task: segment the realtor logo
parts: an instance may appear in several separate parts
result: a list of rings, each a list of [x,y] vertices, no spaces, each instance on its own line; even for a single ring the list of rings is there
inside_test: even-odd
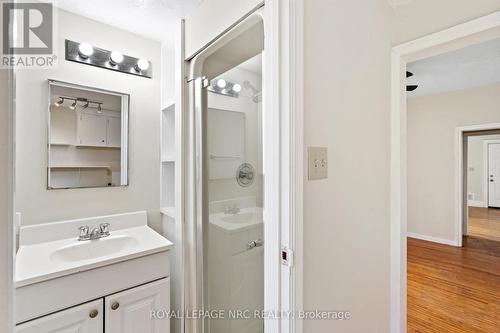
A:
[[[2,52],[1,67],[53,67],[56,57],[54,54],[54,13],[53,4],[49,2],[21,2],[18,1],[2,3]]]

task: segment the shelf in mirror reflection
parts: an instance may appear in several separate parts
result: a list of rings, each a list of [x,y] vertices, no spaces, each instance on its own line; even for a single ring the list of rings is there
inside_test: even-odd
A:
[[[112,170],[110,166],[98,165],[54,165],[47,167],[50,169],[104,169],[108,171],[109,174],[110,172],[111,174]]]

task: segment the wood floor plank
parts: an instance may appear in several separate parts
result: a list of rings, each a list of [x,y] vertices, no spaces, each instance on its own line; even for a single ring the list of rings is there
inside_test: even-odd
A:
[[[459,248],[408,238],[408,333],[500,333],[500,243],[482,238],[476,237],[466,237],[464,241],[464,248]]]

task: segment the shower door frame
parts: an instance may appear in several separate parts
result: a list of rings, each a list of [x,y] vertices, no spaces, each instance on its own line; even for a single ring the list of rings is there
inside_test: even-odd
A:
[[[274,224],[268,223],[265,231],[267,235],[264,249],[265,273],[264,310],[295,311],[302,310],[302,291],[303,269],[302,244],[304,164],[303,125],[303,0],[280,1],[276,0],[267,0],[263,14],[265,41],[263,56],[263,89],[268,98],[263,100],[263,109],[276,110],[267,124],[263,124],[263,132],[267,134],[264,144],[268,149],[264,157],[267,161],[265,185],[265,195],[269,197],[266,202],[267,220],[279,221]],[[265,320],[265,333],[302,332],[302,321],[296,318],[290,317],[277,320]],[[194,218],[191,211],[198,205],[186,198],[196,198],[194,181],[187,179],[183,188],[182,207],[186,220]],[[196,77],[190,76],[187,83],[182,81],[183,90],[179,99],[186,110],[194,110],[194,101],[189,98],[189,91],[193,92]],[[184,150],[183,172],[190,177],[200,175],[192,163],[196,158],[196,152],[189,149]],[[185,256],[182,263],[185,269],[193,269],[195,265],[189,261],[188,247],[194,245],[189,242],[190,225],[186,222],[183,233]],[[193,136],[189,135],[189,127],[195,128],[197,121],[190,115],[184,115],[183,143],[193,143]],[[185,273],[185,286],[183,293],[183,309],[193,296],[189,292],[196,284]],[[293,256],[290,266],[281,264],[281,248],[290,249]],[[201,327],[191,327],[184,321],[184,333],[201,332]],[[185,73],[181,78],[187,77],[189,67],[188,62],[183,62]],[[202,294],[193,297],[203,302]]]

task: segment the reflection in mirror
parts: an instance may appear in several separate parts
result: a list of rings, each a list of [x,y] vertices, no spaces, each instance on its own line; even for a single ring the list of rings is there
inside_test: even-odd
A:
[[[206,297],[207,307],[211,310],[221,309],[237,311],[243,309],[253,313],[264,309],[264,245],[263,191],[264,187],[262,133],[263,116],[261,91],[262,87],[262,56],[258,55],[213,78],[208,89],[206,121],[207,151],[208,224],[205,247],[206,287]],[[225,333],[239,332],[256,333],[263,332],[263,320],[256,317],[246,319],[210,320],[205,325],[210,332]]]
[[[127,155],[129,95],[70,84],[51,80],[49,84],[49,100],[48,117],[49,121],[48,138],[48,189],[56,189],[119,186],[128,185]]]

